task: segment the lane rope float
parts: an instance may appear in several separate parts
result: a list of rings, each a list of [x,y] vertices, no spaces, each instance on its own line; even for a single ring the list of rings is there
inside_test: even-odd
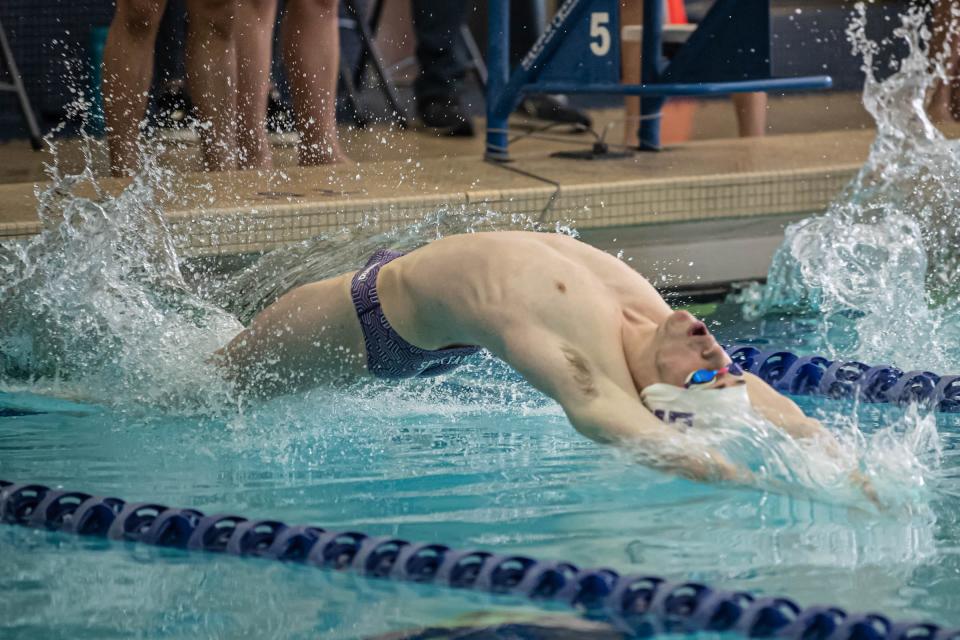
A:
[[[942,375],[922,370],[904,371],[892,365],[871,366],[857,361],[832,360],[818,355],[800,356],[786,350],[770,349],[764,350],[752,345],[724,346],[731,359],[744,369],[756,375],[782,393],[793,395],[808,395],[839,399],[857,399],[870,403],[886,403],[900,405],[917,404],[926,409],[947,413],[960,413],[960,375]]]
[[[0,480],[0,523],[159,546],[301,563],[333,570],[350,571],[373,578],[407,581],[523,597],[535,602],[561,602],[595,618],[604,619],[631,635],[650,636],[662,633],[729,632],[752,638],[778,638],[801,640],[960,640],[960,629],[947,629],[929,622],[897,622],[878,613],[852,614],[837,606],[802,607],[787,597],[759,597],[744,591],[723,591],[698,582],[674,582],[658,576],[633,574],[623,575],[610,568],[581,568],[570,562],[540,560],[522,555],[500,554],[478,549],[458,550],[440,543],[412,542],[392,536],[371,536],[357,531],[336,531],[314,526],[292,526],[277,520],[248,518],[229,514],[206,515],[197,509],[169,507],[156,502],[133,502],[76,491],[53,489],[41,484],[17,484]]]

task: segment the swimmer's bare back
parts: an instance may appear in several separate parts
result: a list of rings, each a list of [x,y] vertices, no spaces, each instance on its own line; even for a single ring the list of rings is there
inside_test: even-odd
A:
[[[377,280],[380,305],[393,328],[407,342],[424,349],[439,349],[460,345],[479,345],[505,357],[504,333],[540,322],[554,322],[551,317],[568,319],[585,306],[597,308],[612,295],[625,297],[651,315],[662,317],[671,311],[648,282],[622,262],[564,235],[522,232],[496,232],[453,236],[436,241],[383,266]],[[367,353],[349,290],[354,271],[334,278],[305,285],[288,292],[264,311],[221,352],[225,362],[241,386],[258,395],[286,393],[367,373]]]
[[[383,292],[380,299],[392,322],[409,321],[410,327],[397,326],[401,334],[406,330],[419,343],[435,348],[455,342],[497,341],[503,333],[507,316],[516,316],[520,321],[533,324],[566,311],[583,314],[583,304],[604,301],[630,308],[658,323],[672,311],[647,280],[620,260],[568,236],[552,233],[514,232],[488,232],[453,236],[436,241],[388,265],[381,273]]]

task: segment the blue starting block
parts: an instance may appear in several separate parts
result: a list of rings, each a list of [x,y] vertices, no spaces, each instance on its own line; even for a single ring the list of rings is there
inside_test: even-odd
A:
[[[640,150],[660,149],[660,116],[664,100],[670,96],[699,96],[761,91],[776,92],[830,88],[832,81],[829,76],[774,78],[771,73],[769,0],[717,0],[703,20],[680,47],[668,63],[663,54],[664,6],[660,0],[645,0],[642,30],[641,85],[621,85],[619,0],[565,0],[547,28],[511,75],[508,64],[510,0],[490,0],[488,10],[489,19],[486,159],[508,161],[508,118],[525,94],[546,93],[574,94],[578,93],[634,95],[641,96]]]

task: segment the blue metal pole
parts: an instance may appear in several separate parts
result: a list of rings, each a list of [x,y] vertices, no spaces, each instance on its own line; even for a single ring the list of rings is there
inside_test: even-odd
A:
[[[566,0],[560,7],[542,35],[516,68],[509,73],[506,85],[493,108],[496,114],[502,114],[504,118],[515,109],[523,94],[523,88],[540,74],[569,33],[590,7],[590,0]]]
[[[660,79],[662,60],[662,29],[664,17],[663,0],[646,0],[644,4],[644,13],[641,70],[641,85],[657,83]],[[640,150],[660,150],[660,119],[664,98],[660,96],[641,97],[640,105],[639,146]]]
[[[488,5],[488,48],[487,55],[488,77],[486,92],[487,129],[485,158],[489,160],[504,161],[509,160],[507,131],[509,112],[499,115],[496,108],[509,79],[509,24],[510,0],[489,0]]]
[[[700,96],[762,91],[780,92],[830,88],[832,84],[831,76],[805,76],[807,77],[777,78],[723,82],[669,82],[639,85],[563,82],[538,82],[521,86],[520,91],[525,94],[547,93],[580,94],[634,95],[647,96]]]

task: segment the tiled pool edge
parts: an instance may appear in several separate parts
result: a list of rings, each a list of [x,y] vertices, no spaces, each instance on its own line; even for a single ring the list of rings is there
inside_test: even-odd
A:
[[[206,209],[169,207],[166,212],[180,251],[187,256],[235,254],[266,250],[373,218],[372,228],[386,229],[445,207],[463,207],[469,210],[524,214],[548,225],[559,223],[586,229],[726,219],[746,219],[774,214],[795,214],[823,210],[860,169],[861,163],[843,163],[813,168],[767,171],[751,171],[642,179],[614,179],[594,182],[535,186],[499,190],[439,189],[428,194],[387,197],[339,197],[295,202],[243,203]],[[0,222],[0,240],[26,239],[40,232],[42,224],[38,221]]]

